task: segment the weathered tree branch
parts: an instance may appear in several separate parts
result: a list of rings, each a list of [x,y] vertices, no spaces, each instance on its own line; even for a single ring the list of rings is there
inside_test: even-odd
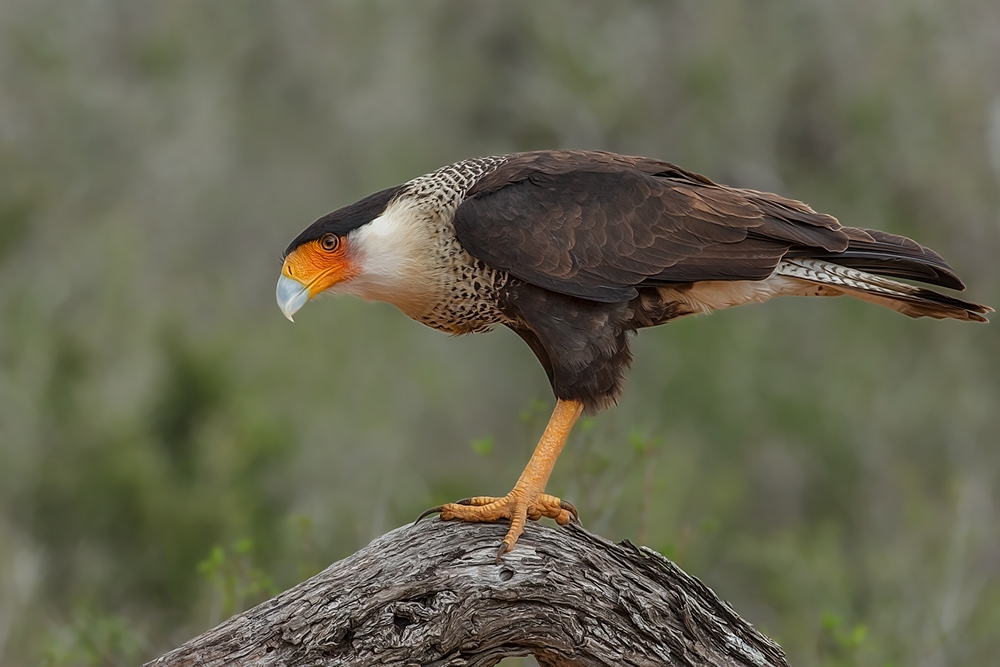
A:
[[[382,665],[491,666],[506,656],[534,655],[541,665],[565,667],[579,665],[787,666],[782,649],[742,619],[708,588],[654,551],[625,542],[617,545],[573,526],[557,529],[533,523],[499,566],[493,560],[506,525],[448,523],[435,520],[398,528],[297,586],[229,620],[147,665],[146,667],[314,665]]]

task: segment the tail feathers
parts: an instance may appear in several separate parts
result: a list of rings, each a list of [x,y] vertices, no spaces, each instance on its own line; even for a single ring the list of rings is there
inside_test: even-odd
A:
[[[785,256],[789,259],[799,257],[829,261],[839,265],[879,275],[913,280],[952,289],[961,290],[965,288],[963,282],[937,253],[907,238],[876,230],[866,230],[844,227],[844,231],[851,237],[847,249],[841,252],[818,253],[813,249],[802,248],[794,249]]]
[[[908,285],[840,263],[841,255],[836,255],[837,263],[824,259],[786,257],[775,270],[777,274],[796,278],[813,283],[832,286],[845,294],[891,308],[912,317],[926,316],[938,319],[950,318],[968,321],[988,322],[983,315],[994,310],[986,306],[965,301],[924,288]],[[879,272],[904,277],[885,270],[879,264]],[[955,275],[944,265],[949,274]],[[917,278],[929,282],[925,277]]]

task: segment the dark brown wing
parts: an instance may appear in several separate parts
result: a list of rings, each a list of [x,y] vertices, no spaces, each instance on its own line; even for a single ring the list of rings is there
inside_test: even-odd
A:
[[[476,184],[456,212],[455,226],[458,239],[471,255],[524,281],[568,295],[610,303],[635,297],[635,286],[706,280],[764,279],[793,245],[823,252],[843,252],[851,239],[872,240],[864,231],[842,228],[835,218],[816,213],[803,204],[765,193],[727,188],[665,162],[593,152],[550,151],[519,154]]]
[[[816,259],[825,259],[847,267],[889,277],[902,278],[963,291],[966,286],[940,255],[908,238],[876,230],[864,230],[871,239],[852,239],[847,249],[839,253],[822,253],[807,249],[792,249],[787,256],[806,256]]]

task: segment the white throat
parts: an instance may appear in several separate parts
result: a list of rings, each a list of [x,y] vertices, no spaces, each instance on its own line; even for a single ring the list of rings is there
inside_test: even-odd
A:
[[[419,317],[434,306],[434,299],[443,271],[436,266],[435,246],[438,235],[433,228],[441,225],[440,215],[417,206],[413,199],[403,198],[390,204],[383,214],[353,231],[346,237],[351,258],[360,271],[356,276],[337,285],[333,292],[352,294],[367,300],[377,300],[391,303],[411,317]]]

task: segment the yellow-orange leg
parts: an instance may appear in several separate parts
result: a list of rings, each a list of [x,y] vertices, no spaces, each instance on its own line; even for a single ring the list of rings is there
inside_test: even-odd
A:
[[[582,413],[583,403],[576,401],[558,400],[552,415],[531,458],[512,491],[503,498],[475,497],[433,508],[419,517],[438,512],[442,520],[458,520],[470,522],[492,522],[504,519],[510,520],[511,526],[500,546],[497,556],[498,563],[501,556],[513,548],[522,532],[527,520],[536,520],[544,516],[555,519],[562,526],[579,517],[576,509],[569,503],[543,492],[555,463],[573,426]]]

